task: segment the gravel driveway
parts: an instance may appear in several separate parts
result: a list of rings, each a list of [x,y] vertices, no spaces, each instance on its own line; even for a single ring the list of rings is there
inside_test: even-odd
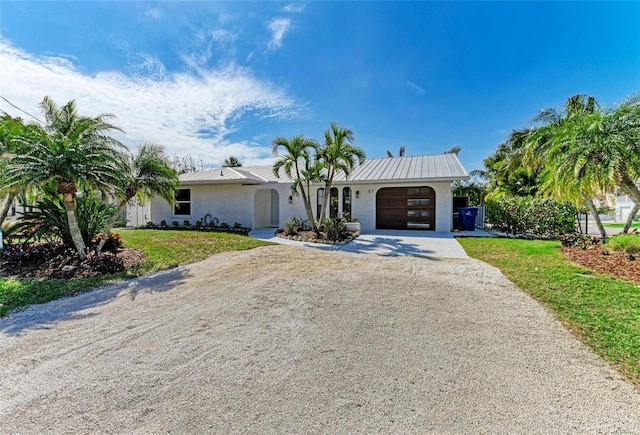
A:
[[[494,268],[472,259],[427,259],[330,252],[286,246],[270,246],[243,252],[219,254],[199,263],[17,312],[0,320],[0,418],[3,432],[14,433],[377,433],[640,433],[640,390],[625,381],[572,336],[539,305],[519,291]]]

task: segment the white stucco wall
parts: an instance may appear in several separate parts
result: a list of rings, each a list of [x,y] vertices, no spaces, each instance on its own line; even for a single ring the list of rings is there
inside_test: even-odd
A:
[[[173,209],[165,201],[156,198],[151,205],[151,220],[157,224],[164,219],[170,226],[172,221],[177,220],[182,225],[183,220],[189,219],[192,225],[208,213],[217,218],[220,223],[225,222],[231,225],[238,221],[244,226],[254,228],[271,226],[270,190],[275,189],[278,193],[279,228],[283,228],[286,221],[294,216],[307,217],[301,196],[292,196],[292,203],[289,204],[290,189],[288,185],[273,183],[256,186],[226,185],[202,185],[182,186],[191,189],[191,214],[187,216],[173,215]],[[428,186],[434,189],[436,196],[435,231],[452,231],[452,199],[451,182],[446,182],[386,184],[379,183],[361,184],[334,184],[339,192],[339,214],[343,213],[342,206],[343,187],[350,187],[352,191],[352,216],[360,222],[363,231],[376,230],[376,194],[379,189],[386,187],[411,187]],[[316,212],[318,186],[312,188],[311,196],[312,210]],[[359,197],[355,198],[358,191]]]
[[[289,186],[275,183],[257,186],[227,185],[188,185],[180,187],[191,189],[191,215],[175,215],[172,208],[163,199],[155,198],[151,205],[151,220],[158,225],[162,220],[166,220],[168,225],[172,225],[172,221],[178,221],[181,225],[186,218],[193,224],[208,214],[218,219],[219,223],[225,222],[232,226],[236,221],[249,228],[272,226],[270,202],[272,188],[278,192],[278,206],[279,212],[278,227],[282,228],[286,220],[293,216],[306,216],[301,199],[293,197],[292,204],[287,203],[290,193]],[[256,193],[258,198],[256,202]]]
[[[428,186],[434,189],[436,196],[436,208],[435,231],[451,231],[453,222],[452,213],[452,197],[451,182],[428,182],[392,184],[385,183],[365,184],[336,184],[339,194],[339,213],[342,213],[342,191],[343,187],[350,187],[352,190],[352,216],[360,222],[363,231],[368,231],[375,230],[376,226],[376,195],[379,189],[387,187],[411,187]],[[315,201],[317,188],[313,188],[312,202],[315,210]],[[356,192],[359,192],[359,198],[356,198]]]

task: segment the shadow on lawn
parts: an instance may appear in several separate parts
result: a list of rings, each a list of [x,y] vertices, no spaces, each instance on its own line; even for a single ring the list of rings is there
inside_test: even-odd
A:
[[[0,332],[10,336],[19,336],[24,330],[32,330],[49,329],[59,322],[81,319],[95,316],[100,314],[92,309],[108,303],[125,293],[129,296],[130,301],[134,301],[139,294],[165,292],[182,283],[189,275],[188,269],[181,267],[158,272],[149,275],[113,284],[106,285],[79,295],[56,300],[43,304],[32,305],[15,311],[0,319]]]

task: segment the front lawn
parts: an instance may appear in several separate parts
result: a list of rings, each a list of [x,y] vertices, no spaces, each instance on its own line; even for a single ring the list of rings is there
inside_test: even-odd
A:
[[[624,228],[625,224],[626,223],[603,223],[603,226],[606,228],[617,228],[621,229]],[[636,222],[631,224],[631,229],[637,228],[640,229],[640,223]]]
[[[49,301],[82,292],[103,284],[202,260],[212,255],[223,252],[244,250],[269,244],[269,243],[243,236],[232,234],[210,232],[132,229],[118,229],[125,246],[142,250],[147,256],[147,260],[135,269],[102,277],[71,280],[49,280],[17,279],[0,277],[0,316],[17,307]]]
[[[600,356],[614,365],[635,384],[640,385],[640,286],[605,275],[599,275],[568,260],[560,251],[560,243],[555,241],[532,241],[513,239],[487,238],[459,238],[458,240],[470,256],[488,263],[500,269],[509,280],[551,309],[559,320],[575,333]]]

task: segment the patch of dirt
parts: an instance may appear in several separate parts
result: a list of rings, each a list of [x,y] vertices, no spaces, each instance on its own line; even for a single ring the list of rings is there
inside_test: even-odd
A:
[[[10,276],[20,278],[51,279],[76,279],[100,276],[124,271],[136,267],[146,259],[146,255],[140,250],[129,248],[119,249],[115,252],[104,252],[98,257],[93,251],[89,252],[88,257],[84,262],[80,261],[75,250],[58,244],[51,244],[43,243],[38,244],[23,245],[17,244],[0,252],[0,276]]]
[[[624,280],[640,283],[640,258],[636,259],[635,256],[622,252],[618,252],[612,251],[602,246],[589,246],[585,248],[579,247],[565,247],[561,248],[563,254],[575,262],[596,272],[603,274],[611,275]]]

